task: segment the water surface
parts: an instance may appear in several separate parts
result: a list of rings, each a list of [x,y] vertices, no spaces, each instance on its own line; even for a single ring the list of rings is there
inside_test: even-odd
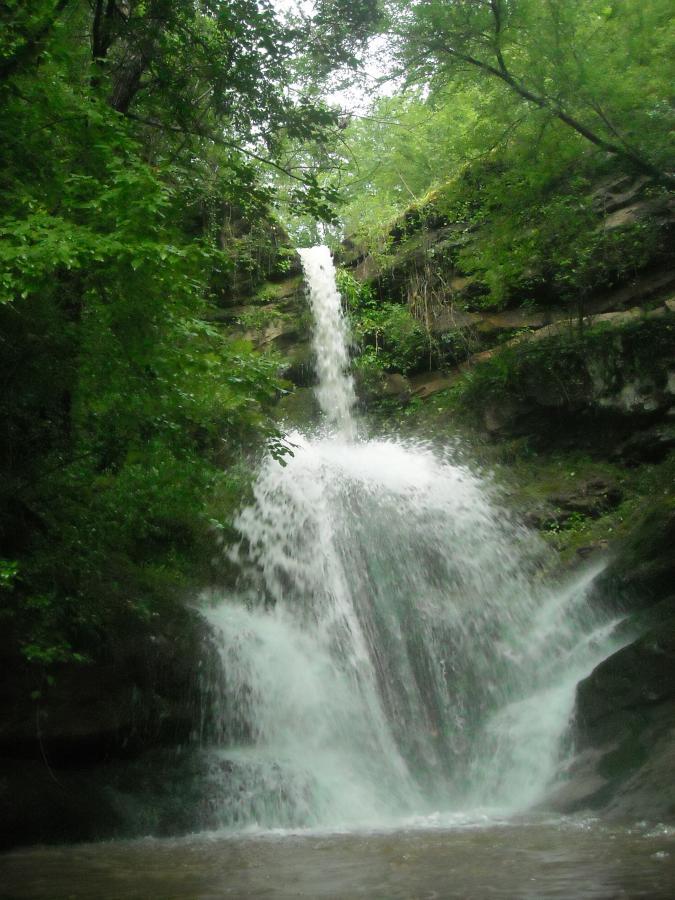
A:
[[[310,898],[405,900],[440,900],[444,898],[568,898],[574,900],[645,897],[669,898],[675,895],[675,828],[644,823],[620,826],[589,820],[530,819],[525,821],[477,822],[446,828],[432,819],[402,830],[337,834],[314,832],[253,834],[248,836],[199,835],[177,840],[149,839],[53,848],[31,848],[12,852],[0,860],[0,899],[5,900],[211,900],[224,897],[275,900]]]

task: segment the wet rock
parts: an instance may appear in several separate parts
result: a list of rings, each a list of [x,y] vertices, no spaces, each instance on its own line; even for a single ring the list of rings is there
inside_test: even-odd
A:
[[[621,816],[632,815],[651,818],[675,816],[675,784],[672,775],[675,756],[675,606],[671,601],[670,615],[657,627],[603,661],[577,688],[575,727],[576,755],[563,782],[550,799],[551,805],[565,813],[590,808]]]
[[[270,320],[244,332],[243,337],[251,342],[256,349],[264,350],[273,345],[279,348],[290,345],[301,340],[302,336],[299,331],[297,322],[278,316],[273,316]]]
[[[53,685],[39,680],[40,696],[35,696],[36,673],[17,658],[1,658],[0,699],[3,715],[0,721],[0,847],[26,843],[90,840],[155,833],[171,834],[188,831],[199,824],[196,806],[204,792],[197,788],[198,745],[211,731],[212,692],[219,688],[220,667],[208,624],[198,612],[181,607],[151,627],[139,622],[134,633],[115,634],[115,645],[105,655],[106,663],[52,668]]]
[[[576,706],[576,740],[580,752],[569,774],[568,789],[557,796],[557,805],[567,811],[588,807],[602,809],[621,815],[632,814],[651,817],[675,815],[675,785],[670,767],[675,758],[675,618],[670,618],[667,623],[614,654],[602,663],[578,686]]]
[[[613,454],[616,459],[627,465],[636,466],[645,463],[657,463],[662,461],[675,446],[675,424],[666,423],[648,429],[642,430],[633,435],[627,440],[620,444]]]
[[[595,743],[622,735],[628,720],[638,720],[647,715],[647,708],[668,701],[675,701],[675,618],[670,618],[659,628],[651,630],[643,637],[615,653],[602,663],[577,688],[577,724],[582,743]]]
[[[675,509],[666,502],[653,508],[617,548],[613,559],[607,568],[596,580],[594,587],[595,601],[608,608],[632,612],[643,610],[661,602],[672,593],[675,580]]]
[[[568,513],[576,513],[593,518],[597,517],[619,505],[623,497],[622,493],[616,484],[602,479],[594,479],[581,484],[573,491],[553,495],[548,498],[551,504]]]
[[[540,503],[535,506],[528,509],[523,516],[523,522],[529,528],[537,530],[544,530],[550,528],[550,523],[555,521],[556,511],[549,505],[544,503]]]
[[[316,376],[313,350],[308,342],[298,342],[288,346],[283,350],[285,358],[280,374],[295,385],[302,388],[311,387],[316,383]]]
[[[411,387],[410,383],[406,377],[400,374],[395,373],[393,374],[385,374],[382,392],[384,396],[395,397],[401,400],[408,398],[411,392]]]
[[[518,433],[520,429],[519,424],[526,420],[531,410],[526,404],[515,399],[510,399],[499,403],[486,403],[483,410],[483,420],[484,426],[489,435],[493,437],[507,434]]]
[[[597,554],[606,552],[610,543],[605,539],[598,539],[576,549],[577,556],[585,560]]]
[[[139,837],[147,835],[170,836],[217,826],[218,822],[205,799],[208,774],[208,757],[196,748],[192,750],[172,749],[151,751],[134,759],[110,759],[94,766],[81,762],[69,765],[58,765],[48,760],[5,760],[0,769],[0,848],[39,843],[57,843]]]
[[[166,621],[153,627],[140,625],[135,634],[120,635],[105,661],[94,665],[65,665],[52,671],[53,685],[40,684],[37,694],[34,670],[17,658],[4,658],[6,677],[0,679],[0,701],[3,711],[0,727],[0,757],[22,756],[41,759],[46,752],[52,760],[96,760],[120,753],[133,754],[149,747],[184,742],[199,725],[204,676],[214,661],[208,624],[195,610],[178,609]]]
[[[638,766],[633,773],[618,785],[610,783],[606,789],[612,795],[606,807],[606,814],[624,818],[646,818],[650,820],[673,820],[675,816],[675,781],[672,776],[675,771],[675,729],[665,730],[662,736],[645,734],[643,738],[646,752],[642,765]],[[671,722],[675,720],[675,704],[670,703],[661,710],[662,718]]]
[[[627,614],[616,634],[630,642],[601,663],[576,689],[575,734],[578,755],[568,774],[568,783],[553,799],[558,808],[568,811],[588,807],[606,810],[618,815],[675,816],[675,783],[671,777],[675,751],[675,584],[675,510],[665,503],[651,511],[619,548],[613,561],[596,581],[594,591],[596,602]]]
[[[421,399],[425,399],[430,396],[441,391],[446,390],[450,387],[457,381],[458,375],[447,375],[438,371],[434,371],[412,376],[409,380],[410,387],[413,396]]]
[[[675,393],[675,362],[672,339],[675,323],[664,305],[646,314],[635,310],[599,317],[601,328],[583,335],[563,323],[543,327],[507,342],[504,350],[497,348],[474,354],[458,368],[460,372],[475,372],[475,388],[471,393],[477,405],[476,418],[482,418],[485,429],[491,437],[534,435],[544,444],[555,442],[560,446],[572,445],[582,439],[606,443],[606,452],[610,454],[636,432],[662,424],[672,412]],[[671,437],[665,430],[660,436],[654,454],[666,453]],[[550,345],[540,351],[535,344],[546,337],[552,338]],[[651,358],[644,355],[647,345],[654,349]],[[480,369],[487,362],[492,368]]]
[[[314,389],[310,387],[296,387],[296,389],[285,394],[279,401],[275,409],[275,417],[287,427],[294,427],[302,429],[317,423],[320,418],[320,409]]]

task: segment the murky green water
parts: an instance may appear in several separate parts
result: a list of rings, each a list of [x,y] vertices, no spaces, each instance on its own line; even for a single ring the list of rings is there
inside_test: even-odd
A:
[[[200,835],[178,840],[150,839],[53,848],[30,848],[9,853],[0,859],[0,897],[4,900],[151,900],[214,900],[218,898],[333,898],[337,900],[360,898],[427,900],[446,898],[568,898],[572,900],[645,897],[666,899],[675,896],[675,828],[644,823],[624,827],[585,820],[548,821],[481,823],[452,828],[430,827],[429,823],[407,830],[373,833],[327,834],[314,833],[237,836]]]

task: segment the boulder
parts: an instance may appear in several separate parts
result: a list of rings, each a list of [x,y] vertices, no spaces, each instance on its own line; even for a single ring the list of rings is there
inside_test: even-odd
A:
[[[675,582],[675,508],[666,502],[652,508],[638,525],[617,548],[612,560],[605,571],[596,579],[593,595],[595,602],[607,608],[634,613],[654,607],[671,595]]]
[[[623,734],[631,732],[633,726],[656,718],[651,714],[660,703],[675,702],[675,616],[641,638],[618,651],[603,662],[577,687],[577,727],[581,746],[622,739]]]
[[[572,812],[582,809],[602,809],[606,814],[647,818],[675,818],[675,782],[672,777],[675,753],[675,619],[672,615],[666,623],[606,659],[577,688],[575,733],[578,754],[569,769],[566,781],[551,798],[552,805],[564,812]]]
[[[4,760],[0,772],[0,848],[5,849],[24,844],[73,842],[140,837],[150,834],[160,837],[217,827],[218,822],[209,806],[209,760],[205,753],[196,748],[154,749],[136,758],[105,760],[95,765],[80,761],[65,765],[56,765],[47,760]]]
[[[0,693],[3,714],[0,724],[0,848],[26,843],[90,840],[141,835],[182,833],[200,825],[198,803],[203,802],[204,790],[198,786],[200,741],[207,739],[211,729],[212,692],[218,689],[220,667],[208,624],[197,611],[180,607],[161,623],[139,623],[134,633],[117,634],[102,664],[54,666],[49,682],[21,659],[4,657]]]
[[[215,662],[208,624],[197,611],[180,607],[165,621],[153,625],[140,623],[135,633],[121,634],[101,662],[89,665],[68,664],[52,668],[49,683],[39,678],[40,673],[17,657],[2,659],[7,677],[0,679],[0,701],[3,711],[0,727],[0,757],[44,758],[93,761],[117,754],[132,754],[154,746],[180,743],[189,739],[201,719],[203,675]]]
[[[550,801],[564,812],[591,807],[619,815],[675,817],[675,782],[671,776],[675,759],[675,579],[675,509],[665,503],[652,510],[622,544],[611,563],[595,583],[593,598],[608,609],[627,614],[617,630],[617,637],[628,643],[601,663],[577,687],[574,736],[577,753],[565,783]]]
[[[449,375],[439,371],[432,371],[413,376],[408,379],[412,395],[421,399],[425,399],[441,391],[446,390],[454,384],[458,378],[458,374],[451,374]]]

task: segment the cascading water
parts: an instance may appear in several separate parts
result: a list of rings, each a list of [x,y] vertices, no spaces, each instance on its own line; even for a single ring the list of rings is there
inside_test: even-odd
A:
[[[232,550],[243,570],[241,596],[222,601],[207,613],[220,638],[223,674],[219,711],[220,821],[231,827],[380,826],[430,814],[488,807],[517,810],[539,801],[556,772],[577,682],[614,648],[613,623],[601,622],[584,601],[593,571],[566,588],[547,589],[540,576],[543,551],[535,537],[515,524],[491,500],[489,487],[467,468],[423,445],[399,441],[358,439],[353,417],[354,387],[348,372],[347,333],[328,249],[320,247],[301,251],[315,322],[313,339],[319,379],[318,396],[328,427],[320,437],[291,434],[295,452],[284,467],[270,457],[263,463],[254,488],[254,502],[237,516],[240,545]]]
[[[348,342],[348,333],[342,310],[341,298],[336,285],[335,271],[328,247],[320,246],[299,251],[306,280],[309,288],[312,311],[314,317],[313,344],[318,379],[317,396],[325,419],[338,435],[345,438],[354,438],[355,430],[352,414],[355,398],[353,381],[348,372],[349,361]]]

